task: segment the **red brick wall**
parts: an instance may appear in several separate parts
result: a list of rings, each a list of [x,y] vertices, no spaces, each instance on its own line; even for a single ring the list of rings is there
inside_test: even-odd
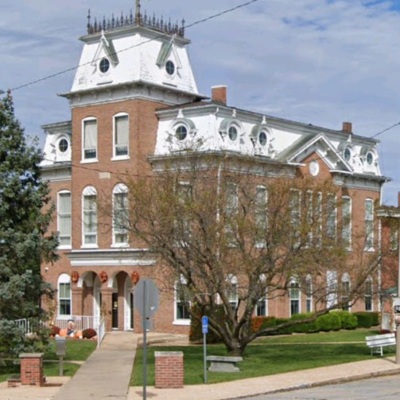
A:
[[[43,354],[39,353],[25,353],[20,355],[21,365],[20,364],[21,384],[24,385],[32,385],[41,386],[44,384],[42,360]]]
[[[183,352],[155,352],[155,388],[182,388],[184,385],[184,367]]]

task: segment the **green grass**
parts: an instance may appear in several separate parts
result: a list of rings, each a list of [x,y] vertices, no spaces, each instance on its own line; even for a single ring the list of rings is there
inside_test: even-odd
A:
[[[95,349],[97,345],[96,341],[89,340],[67,339],[66,342],[66,355],[63,360],[85,361]],[[58,357],[55,352],[55,341],[53,338],[50,342],[49,350],[45,352],[44,359],[47,360],[58,360]]]
[[[275,374],[312,368],[364,360],[372,358],[370,350],[365,344],[365,336],[378,333],[374,330],[363,330],[310,334],[263,338],[249,345],[246,349],[243,361],[239,363],[240,373],[217,373],[208,371],[208,383],[214,383]],[[203,383],[203,346],[164,347],[149,347],[147,352],[148,356],[147,369],[148,367],[147,385],[154,385],[154,351],[182,351],[184,355],[184,381],[186,385]],[[143,384],[142,380],[143,376],[142,350],[138,348],[131,380],[131,386],[139,386]],[[207,345],[207,355],[227,355],[224,345]],[[394,355],[395,347],[385,347],[385,355]],[[301,342],[301,346],[297,345]]]
[[[66,345],[66,356],[64,357],[63,376],[73,376],[79,368],[81,364],[74,363],[71,361],[85,361],[96,348],[97,342],[89,340],[67,340]],[[59,376],[59,358],[55,353],[55,340],[52,339],[48,349],[45,353],[43,358],[44,362],[44,375],[49,376]],[[17,365],[0,366],[0,382],[4,382],[12,375],[19,375],[20,371],[20,367],[18,363]]]
[[[278,336],[271,336],[261,337],[256,340],[254,344],[264,343],[262,344],[283,343],[316,343],[339,342],[341,343],[346,342],[365,342],[365,337],[371,335],[375,335],[379,334],[379,330],[375,329],[366,329],[363,328],[355,330],[343,330],[336,332],[335,331],[329,332],[323,332],[307,334],[298,334]]]

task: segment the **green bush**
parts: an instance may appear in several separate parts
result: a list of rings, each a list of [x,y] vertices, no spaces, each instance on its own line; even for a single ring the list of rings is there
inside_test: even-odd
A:
[[[357,316],[347,311],[335,311],[330,313],[338,315],[341,321],[341,329],[353,329],[357,328],[358,324]]]
[[[195,343],[202,342],[203,338],[201,319],[202,316],[211,316],[222,323],[227,323],[227,320],[224,306],[222,305],[215,306],[212,310],[208,307],[201,307],[197,305],[193,305],[191,312],[198,316],[197,318],[193,317],[191,319],[191,323],[189,337],[190,342]],[[220,336],[209,327],[207,338],[207,343],[222,343]]]
[[[308,333],[317,332],[318,330],[316,323],[316,321],[313,321],[292,326],[291,328],[291,332],[296,333]],[[296,314],[294,315],[289,319],[292,321],[296,321],[304,319],[309,318],[314,314],[312,313],[304,313],[300,314]]]
[[[292,332],[292,327],[286,327],[284,328],[280,328],[275,332],[273,334],[283,335],[284,334],[291,334]],[[286,323],[290,321],[290,318],[276,318],[276,324],[277,326],[281,324]]]
[[[373,320],[372,313],[368,312],[357,312],[353,314],[357,317],[358,323],[358,327],[361,328],[369,328],[372,326],[373,322]]]
[[[380,313],[376,312],[371,312],[370,315],[371,313],[372,321],[372,326],[379,326],[380,324]]]
[[[252,320],[251,324],[253,332],[257,332],[266,328],[276,326],[276,318],[274,317],[257,316],[252,318]]]
[[[338,315],[334,313],[330,313],[319,316],[316,321],[316,326],[318,331],[325,331],[340,330],[341,326],[341,321],[339,315]]]

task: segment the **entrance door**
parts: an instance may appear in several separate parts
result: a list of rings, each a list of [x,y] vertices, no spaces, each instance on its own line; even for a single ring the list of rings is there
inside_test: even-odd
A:
[[[130,294],[130,329],[134,330],[134,296],[132,292]]]
[[[113,293],[112,296],[112,329],[118,329],[118,293]]]

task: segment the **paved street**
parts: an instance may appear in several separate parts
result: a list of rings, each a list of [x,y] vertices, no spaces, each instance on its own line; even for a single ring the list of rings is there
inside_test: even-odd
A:
[[[382,400],[398,400],[400,397],[400,376],[396,375],[394,376],[370,379],[356,381],[343,384],[324,386],[308,389],[302,389],[288,392],[263,395],[246,398],[246,400],[340,400],[344,399],[359,400],[379,399]]]

